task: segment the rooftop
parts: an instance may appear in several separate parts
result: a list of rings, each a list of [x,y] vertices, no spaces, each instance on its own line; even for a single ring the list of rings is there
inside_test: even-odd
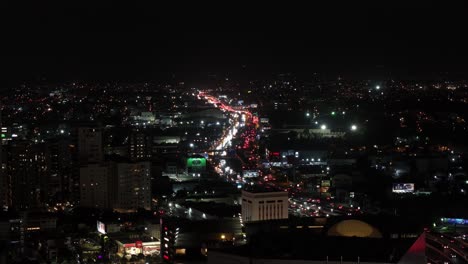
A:
[[[285,191],[274,187],[268,186],[261,186],[255,185],[253,186],[248,186],[243,189],[244,192],[255,193],[266,193],[279,192],[283,192]]]
[[[252,244],[228,249],[221,250],[221,252],[248,257],[269,259],[310,260],[324,260],[337,261],[342,257],[344,261],[357,261],[358,256],[361,262],[376,262],[395,263],[403,257],[417,239],[385,239],[371,238],[339,237],[305,236],[300,238],[293,236],[280,236],[269,234],[262,234],[264,235],[255,237]]]

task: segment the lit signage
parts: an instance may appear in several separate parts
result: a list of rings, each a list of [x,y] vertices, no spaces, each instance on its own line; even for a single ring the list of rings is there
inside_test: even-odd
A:
[[[410,193],[414,192],[414,183],[394,183],[393,186],[392,191],[395,193]]]
[[[187,168],[189,171],[190,172],[197,172],[204,171],[206,167],[206,159],[204,158],[188,158],[187,161]]]
[[[259,172],[255,170],[243,170],[243,177],[248,178],[257,177],[259,176]]]
[[[463,225],[468,225],[468,219],[456,218],[441,218],[441,221],[444,223],[452,224]]]
[[[104,223],[99,221],[97,221],[97,231],[102,234],[106,234],[106,227]]]

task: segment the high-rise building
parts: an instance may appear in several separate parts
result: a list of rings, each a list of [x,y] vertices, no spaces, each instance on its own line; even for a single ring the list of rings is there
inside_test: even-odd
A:
[[[112,167],[108,164],[100,163],[90,164],[80,167],[80,206],[87,207],[99,208],[104,209],[111,209],[113,204],[112,196],[116,191],[112,189],[113,183],[112,179],[113,179]]]
[[[5,136],[0,130],[0,206],[1,206],[0,210],[4,209],[6,210],[10,205],[10,203],[8,197],[8,192],[9,188],[8,187],[9,183],[8,183],[6,175],[4,172],[6,165],[4,165],[3,160],[3,139]],[[2,122],[1,109],[0,112],[0,128],[2,128]]]
[[[132,131],[129,138],[129,155],[130,159],[134,161],[139,160],[147,160],[151,158],[152,154],[152,137],[146,133],[141,131]]]
[[[246,222],[267,220],[280,219],[288,219],[288,193],[283,191],[275,191],[260,189],[256,190],[248,190],[250,191],[242,190],[242,220]]]
[[[117,183],[117,202],[113,209],[124,212],[131,212],[141,208],[148,210],[151,210],[151,166],[150,162],[136,162],[132,163],[117,163],[117,178],[116,176]]]
[[[103,160],[102,132],[101,128],[81,127],[78,130],[78,160],[80,164],[97,163],[102,162]]]
[[[48,152],[50,156],[49,160],[50,166],[50,175],[47,186],[47,193],[51,202],[59,202],[70,201],[70,194],[73,182],[72,181],[72,175],[73,165],[72,152],[74,147],[69,140],[65,139],[59,139],[48,142]]]
[[[44,144],[37,144],[27,141],[12,141],[8,146],[8,154],[7,167],[6,171],[8,179],[10,179],[12,207],[21,210],[42,205],[45,201],[46,196],[47,182],[49,178],[49,163],[47,149]]]

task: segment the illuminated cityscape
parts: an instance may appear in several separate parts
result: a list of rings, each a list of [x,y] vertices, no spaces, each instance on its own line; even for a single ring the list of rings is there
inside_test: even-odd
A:
[[[457,37],[462,30],[463,9],[415,5],[402,6],[316,6],[306,12],[304,8],[288,6],[271,12],[262,8],[258,11],[217,10],[162,12],[163,7],[103,5],[74,7],[44,6],[18,7],[8,4],[6,37],[9,47],[3,55],[0,100],[0,263],[181,263],[234,264],[269,263],[468,263],[468,74],[468,51]]]

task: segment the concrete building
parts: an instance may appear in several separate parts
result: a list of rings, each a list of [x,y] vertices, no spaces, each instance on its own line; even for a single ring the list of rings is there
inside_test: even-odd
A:
[[[210,250],[208,256],[208,263],[225,264],[251,264],[255,263],[296,264],[327,263],[331,264],[358,263],[390,263],[407,264],[428,263],[426,256],[426,233],[422,231],[417,223],[405,218],[386,216],[376,216],[355,219],[345,218],[296,218],[285,220],[264,221],[245,224],[245,231],[247,238],[247,244],[228,248],[221,248]]]
[[[147,160],[151,158],[152,156],[152,136],[144,132],[140,131],[132,131],[129,138],[129,156],[131,160]]]
[[[93,163],[97,163],[103,161],[102,133],[101,129],[97,128],[84,127],[80,127],[78,130],[78,159],[81,164]]]
[[[20,140],[12,142],[8,145],[7,151],[8,155],[6,173],[9,180],[8,191],[11,201],[12,207],[19,210],[23,210],[42,206],[45,199],[46,188],[49,177],[49,164],[47,150],[44,144],[37,144],[27,141]]]
[[[147,210],[151,210],[151,166],[150,162],[137,162],[133,163],[117,163],[117,201],[114,209],[123,212],[134,212],[139,208],[143,208]]]
[[[132,116],[134,120],[135,124],[136,123],[153,124],[155,121],[155,115],[151,112],[142,112],[138,115],[136,115]]]
[[[242,220],[245,222],[260,221],[264,220],[281,219],[288,219],[288,193],[281,191],[255,190],[248,191],[244,190],[242,192]]]
[[[4,168],[7,166],[3,164],[3,138],[7,136],[3,133],[2,127],[1,116],[1,110],[0,112],[0,163],[0,205],[2,210],[4,209],[6,210],[10,205],[11,204],[9,200],[8,193],[8,183],[6,175],[4,172]]]
[[[115,188],[112,188],[114,184],[113,183],[112,170],[110,166],[106,164],[90,164],[80,168],[80,205],[84,207],[105,208],[112,208],[113,202],[112,196],[115,194]]]
[[[70,195],[72,184],[72,178],[73,162],[71,141],[66,139],[56,139],[58,140],[53,140],[47,143],[49,158],[50,173],[48,182],[47,183],[47,194],[49,201],[62,202],[70,199]]]

